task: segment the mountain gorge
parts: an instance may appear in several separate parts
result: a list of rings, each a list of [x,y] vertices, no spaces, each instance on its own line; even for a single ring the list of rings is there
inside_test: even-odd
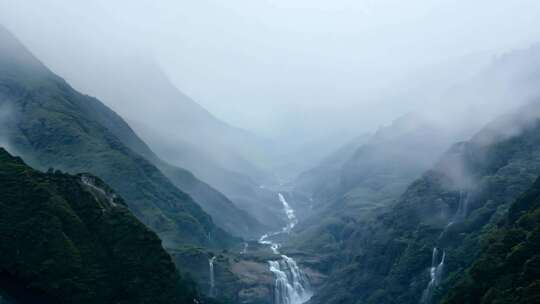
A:
[[[159,11],[159,18],[143,19],[137,3],[122,8],[129,20],[115,19],[122,31],[137,19],[133,32],[106,44],[115,34],[103,25],[80,30],[90,36],[71,41],[66,27],[66,45],[27,44],[30,28],[14,26],[22,40],[0,25],[0,304],[98,303],[291,304],[540,304],[540,44],[503,54],[490,50],[468,55],[475,66],[462,73],[457,71],[468,64],[449,67],[435,59],[454,61],[442,56],[399,64],[387,56],[362,78],[348,70],[353,61],[325,67],[328,49],[307,48],[307,43],[291,57],[252,56],[249,43],[239,58],[222,51],[237,41],[211,41],[201,34],[189,48],[171,40],[185,42],[174,25],[156,34],[153,22],[177,22],[193,12],[162,12],[167,5],[143,6],[145,18]],[[168,42],[176,55],[190,48],[208,48],[213,57],[227,56],[229,71],[216,70],[223,84],[201,88],[217,91],[200,95],[201,105],[175,86],[178,78],[194,76],[164,55]],[[249,106],[226,99],[232,96],[257,96],[270,104],[263,116],[280,117],[277,121],[252,123],[262,128],[237,128],[221,119],[248,122]],[[228,77],[243,79],[276,75],[239,75],[254,59],[272,65],[279,80],[252,79],[231,95],[223,92],[236,89]],[[219,101],[244,106],[234,119],[222,114],[237,112],[221,104],[213,114],[203,98],[219,94]],[[107,26],[114,13],[107,4],[80,4],[82,17],[95,6]],[[222,8],[208,16],[214,32],[222,27],[218,17],[225,12],[244,21],[239,11]],[[390,75],[395,63],[415,85],[400,87],[398,74]],[[306,75],[291,92],[285,89],[297,69]],[[321,62],[288,65],[313,51]],[[320,81],[336,81],[324,89],[315,85]],[[337,112],[355,123],[337,121]],[[353,84],[338,81],[343,72]],[[215,59],[201,55],[209,66]],[[428,70],[438,74],[426,81]],[[270,140],[259,134],[278,134]],[[451,69],[452,78],[445,75],[444,69]],[[81,17],[81,28],[89,21]],[[361,12],[369,19],[370,9]]]
[[[247,131],[230,125],[219,119],[173,85],[168,75],[155,59],[135,47],[115,53],[112,47],[104,49],[87,46],[93,50],[88,61],[73,62],[81,72],[68,74],[69,79],[73,86],[98,97],[102,102],[121,116],[144,142],[149,145],[159,158],[174,166],[187,169],[198,179],[225,195],[237,207],[244,210],[266,226],[277,228],[284,223],[280,215],[280,205],[274,202],[275,193],[260,186],[276,184],[275,178],[269,173],[268,152],[274,143],[269,140],[263,139]],[[203,195],[208,191],[202,191],[198,185],[190,195]],[[223,217],[214,212],[213,216],[218,220]],[[188,191],[194,185],[188,184],[184,190]],[[58,65],[61,70],[64,65]]]
[[[52,167],[71,172],[91,172],[102,177],[130,201],[132,210],[145,223],[156,230],[167,244],[183,243],[202,244],[223,244],[232,239],[214,225],[212,220],[193,200],[188,194],[178,189],[175,184],[185,187],[204,203],[208,210],[215,211],[217,205],[237,219],[222,226],[230,231],[240,234],[255,231],[260,224],[237,208],[224,196],[197,179],[189,172],[169,165],[162,161],[145,145],[122,119],[96,99],[76,92],[63,80],[51,72],[29,53],[7,31],[2,30],[1,93],[2,108],[11,114],[5,123],[5,135],[12,149],[21,155],[33,166],[44,169]],[[172,177],[170,181],[163,172]]]

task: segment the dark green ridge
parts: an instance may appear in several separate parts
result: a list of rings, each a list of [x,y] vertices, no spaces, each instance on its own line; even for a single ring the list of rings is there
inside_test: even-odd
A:
[[[442,303],[447,304],[468,304],[481,303],[485,304],[506,303],[521,304],[540,303],[540,179],[538,179],[533,186],[518,199],[511,207],[505,220],[491,230],[485,239],[486,246],[482,249],[482,253],[466,271],[464,276],[455,283],[449,287],[449,293]]]
[[[477,259],[490,240],[489,233],[504,218],[515,200],[534,184],[540,173],[540,103],[533,103],[514,114],[501,118],[486,127],[469,141],[457,144],[444,155],[437,165],[411,184],[398,201],[392,205],[350,222],[345,229],[334,232],[339,241],[340,254],[331,259],[333,270],[326,284],[312,300],[315,304],[354,303],[384,304],[397,303],[419,303],[430,279],[429,272],[434,246],[447,253],[442,281],[435,291],[430,303],[438,303],[451,288],[464,277],[466,271]],[[458,212],[460,201],[467,197],[469,201],[467,215],[448,226]]]
[[[127,208],[124,200],[98,178],[87,174],[71,175],[57,171],[44,173],[35,170],[26,165],[20,158],[9,155],[4,149],[0,148],[0,253],[0,294],[8,294],[18,303],[32,303],[29,299],[39,299],[39,303],[131,303],[192,303],[197,296],[193,284],[180,276],[170,257],[161,246],[161,242],[157,235],[136,219]],[[92,187],[82,182],[83,178],[91,182]],[[12,287],[18,286],[19,292]]]

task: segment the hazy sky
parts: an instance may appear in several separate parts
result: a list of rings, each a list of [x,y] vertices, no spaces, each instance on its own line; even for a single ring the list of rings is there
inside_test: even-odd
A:
[[[105,50],[137,47],[154,56],[178,88],[193,98],[217,116],[232,124],[270,136],[278,136],[286,130],[314,130],[337,129],[357,123],[359,128],[369,128],[390,120],[403,113],[422,109],[427,101],[421,97],[460,78],[468,77],[495,55],[540,41],[540,0],[311,0],[138,0],[62,0],[0,0],[0,21],[12,31],[54,70],[69,78],[86,52],[92,52],[88,45]]]

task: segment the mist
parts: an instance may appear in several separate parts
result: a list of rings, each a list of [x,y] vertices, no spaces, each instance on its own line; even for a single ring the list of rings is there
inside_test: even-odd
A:
[[[10,153],[14,154],[14,151],[9,142],[9,135],[7,131],[8,124],[13,116],[13,111],[9,103],[0,97],[0,147],[4,148]]]
[[[539,297],[536,232],[540,231],[540,50],[540,2],[536,0],[332,0],[164,0],[160,1],[0,0],[0,146],[23,158],[25,163],[0,152],[0,239],[7,240],[0,263],[0,302],[10,284],[55,297],[55,303],[117,303],[378,304],[532,302]]]
[[[138,133],[167,159],[171,160],[180,152],[157,138],[174,138],[179,131],[184,135],[175,141],[195,141],[201,136],[189,128],[190,121],[179,122],[178,112],[188,112],[174,100],[181,98],[200,105],[212,116],[266,143],[262,149],[273,153],[274,168],[293,167],[291,157],[306,155],[291,174],[297,174],[360,134],[373,131],[408,113],[428,115],[451,128],[471,129],[470,134],[495,117],[528,101],[537,92],[535,87],[507,72],[502,61],[506,54],[528,49],[540,40],[540,4],[536,1],[432,1],[422,0],[405,3],[397,0],[373,1],[245,1],[162,1],[158,3],[147,1],[40,1],[36,3],[0,0],[0,16],[3,24],[22,40],[36,56],[80,91],[97,97],[129,121]],[[239,164],[214,145],[215,136],[200,149],[229,170]],[[270,161],[259,146],[246,144],[238,157],[260,164]],[[225,135],[224,141],[234,142]],[[518,80],[522,86],[515,90]]]

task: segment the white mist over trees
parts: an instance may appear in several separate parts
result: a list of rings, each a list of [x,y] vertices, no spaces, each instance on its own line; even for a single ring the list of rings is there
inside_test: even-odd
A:
[[[105,182],[117,189],[137,218],[160,236],[144,240],[165,248],[180,272],[188,274],[185,288],[194,291],[188,303],[201,302],[260,304],[425,303],[462,303],[471,296],[494,299],[538,297],[538,238],[526,234],[539,232],[540,218],[529,205],[538,195],[540,167],[540,5],[538,1],[394,0],[278,0],[108,1],[56,0],[32,1],[0,0],[0,159],[0,172],[18,163],[1,150],[4,146],[38,169],[48,170],[38,184],[64,177],[61,172],[96,174],[89,186],[86,178],[77,177],[75,184],[108,192]],[[25,182],[2,183],[2,178],[19,173],[0,174],[0,187],[14,203],[4,209],[16,209],[25,188],[11,187]],[[510,255],[501,250],[485,262],[477,260],[486,243],[499,243],[512,250]],[[529,276],[532,282],[495,276],[511,273],[497,265],[506,256],[515,267],[515,278]],[[19,265],[18,252],[31,252],[12,246],[13,258],[0,259],[0,265]],[[47,269],[51,263],[43,254],[44,264],[30,269]],[[77,202],[81,194],[69,192],[70,200]],[[522,202],[515,200],[523,193],[533,193]],[[509,225],[510,238],[505,235],[503,221]],[[458,300],[443,302],[455,292]],[[67,279],[77,272],[66,270]],[[125,263],[126,270],[138,263]],[[149,280],[162,287],[162,280]]]

